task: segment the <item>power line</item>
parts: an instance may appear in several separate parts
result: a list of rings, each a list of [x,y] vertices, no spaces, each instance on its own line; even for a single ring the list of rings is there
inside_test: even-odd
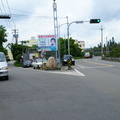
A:
[[[8,24],[8,22],[5,18],[5,21],[9,28],[11,29],[12,24],[11,26],[10,21]],[[0,9],[0,10],[2,14],[3,15],[4,15],[1,8]]]
[[[1,0],[2,5],[5,13],[6,15],[6,12],[3,1]]]
[[[10,15],[12,15],[11,12],[8,2],[8,0],[6,0],[6,4],[7,2],[8,9],[10,13]],[[14,25],[15,29],[16,27],[16,26],[13,18],[12,16],[12,21]]]
[[[3,11],[2,11],[2,9],[0,9],[3,16],[5,14],[7,15],[6,9],[5,8],[3,1],[1,0],[2,6],[3,7]],[[6,24],[8,25],[9,28],[11,29],[12,25],[11,24],[10,21],[5,19]],[[3,11],[4,11],[4,12]]]
[[[28,14],[13,14],[12,12],[11,16],[18,17],[30,17],[28,16],[32,17],[35,17],[39,19],[53,19],[53,16],[41,16],[37,14],[35,14],[31,16],[29,15],[33,14],[33,13],[26,11],[16,9],[8,7],[10,8],[8,9],[13,9],[13,10],[22,12],[26,13],[30,13]],[[65,19],[67,17],[57,17],[60,19]],[[7,7],[9,6],[5,6],[3,7]],[[8,0],[6,0],[6,1],[7,1]],[[10,13],[11,13],[11,12],[10,11]]]

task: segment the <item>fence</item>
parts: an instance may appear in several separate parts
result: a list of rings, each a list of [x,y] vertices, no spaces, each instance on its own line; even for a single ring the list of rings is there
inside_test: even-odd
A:
[[[101,59],[106,60],[118,62],[120,62],[120,58],[108,57],[104,57]]]

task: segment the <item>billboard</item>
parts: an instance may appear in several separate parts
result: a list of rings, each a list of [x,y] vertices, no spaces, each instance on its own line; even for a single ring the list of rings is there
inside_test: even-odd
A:
[[[57,45],[56,41],[57,42],[54,35],[38,35],[38,51],[56,51],[57,46],[55,45]]]

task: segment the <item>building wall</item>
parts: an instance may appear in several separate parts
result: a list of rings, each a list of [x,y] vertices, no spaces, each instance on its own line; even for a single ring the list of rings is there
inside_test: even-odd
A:
[[[81,48],[83,52],[85,49],[85,42],[84,41],[80,41],[76,40],[75,43],[78,43],[80,49]]]
[[[12,50],[8,50],[8,55],[11,61],[12,59],[13,61],[13,57],[11,51]]]
[[[32,47],[30,46],[37,45],[38,44],[37,39],[34,38],[36,37],[31,37],[31,39],[30,40],[26,40],[30,42],[26,43],[26,45]]]

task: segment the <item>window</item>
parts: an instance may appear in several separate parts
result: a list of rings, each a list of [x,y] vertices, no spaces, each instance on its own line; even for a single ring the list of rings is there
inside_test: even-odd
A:
[[[5,55],[4,54],[0,54],[0,62],[2,62],[6,61]]]

